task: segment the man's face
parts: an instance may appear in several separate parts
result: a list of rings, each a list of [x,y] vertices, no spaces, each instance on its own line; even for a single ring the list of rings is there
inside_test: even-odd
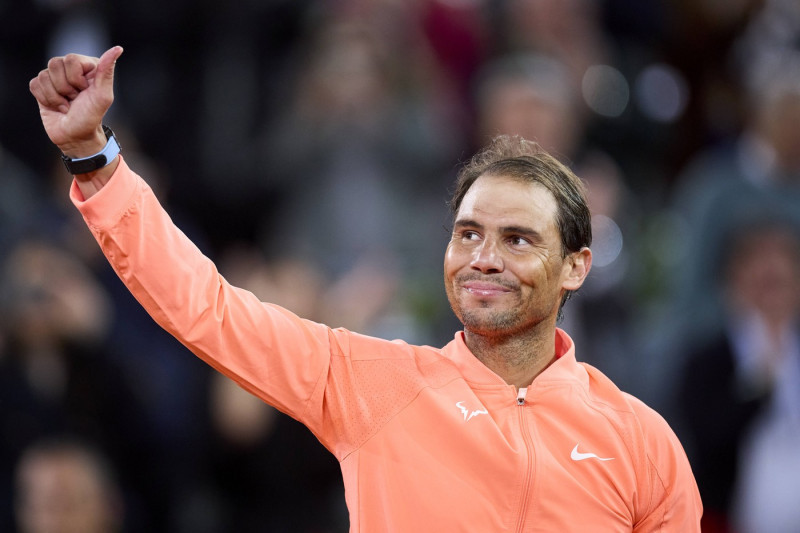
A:
[[[96,474],[86,460],[73,454],[65,453],[37,457],[24,463],[19,472],[19,484],[17,517],[21,531],[27,533],[104,533],[117,530],[114,524],[118,521],[112,504],[113,497],[110,490],[102,485]]]
[[[573,255],[562,259],[560,235],[555,222],[557,206],[553,195],[542,185],[499,176],[483,176],[478,178],[466,194],[456,214],[452,236],[445,255],[444,272],[446,291],[453,310],[468,331],[487,336],[504,336],[522,332],[548,320],[554,323],[564,290],[577,290],[589,269],[576,274]],[[589,263],[591,258],[588,250],[578,258]]]

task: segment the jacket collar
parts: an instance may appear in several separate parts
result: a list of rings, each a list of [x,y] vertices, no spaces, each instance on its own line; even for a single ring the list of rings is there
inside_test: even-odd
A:
[[[459,331],[455,335],[453,340],[442,349],[443,355],[455,363],[464,379],[471,384],[485,387],[508,386],[503,379],[492,371],[476,358],[466,345],[463,331]],[[574,343],[567,333],[556,327],[555,350],[556,348],[556,360],[535,379],[531,386],[538,386],[547,382],[560,381],[573,381],[586,376],[585,370],[576,362],[575,349]]]

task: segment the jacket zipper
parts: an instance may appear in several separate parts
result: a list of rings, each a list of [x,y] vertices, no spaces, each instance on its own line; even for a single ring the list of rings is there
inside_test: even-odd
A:
[[[528,507],[527,503],[533,476],[533,465],[534,461],[533,452],[533,445],[531,437],[527,427],[527,423],[525,415],[524,407],[526,399],[527,388],[520,388],[517,397],[516,402],[519,407],[520,428],[527,452],[528,460],[528,465],[522,492],[521,505],[516,531],[521,533],[524,527],[526,512]]]

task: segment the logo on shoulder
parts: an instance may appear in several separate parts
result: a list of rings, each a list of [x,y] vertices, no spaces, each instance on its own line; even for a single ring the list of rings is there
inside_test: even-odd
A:
[[[460,410],[463,415],[465,423],[474,417],[483,414],[488,415],[488,410],[485,409],[471,410],[466,407],[462,401],[460,401],[455,404]]]

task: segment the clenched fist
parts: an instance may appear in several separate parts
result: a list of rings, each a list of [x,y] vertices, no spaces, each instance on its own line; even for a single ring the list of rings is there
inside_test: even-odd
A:
[[[105,52],[100,58],[96,58],[75,54],[52,58],[44,70],[30,82],[30,89],[37,101],[44,127],[50,139],[67,155],[73,157],[82,157],[94,154],[105,145],[105,136],[102,132],[101,125],[103,117],[114,100],[113,87],[114,66],[123,49],[117,45]],[[89,153],[72,152],[86,146],[92,146],[99,149]]]
[[[30,81],[29,87],[38,104],[43,125],[49,138],[67,157],[80,158],[91,156],[102,150],[106,143],[106,137],[102,129],[103,118],[114,100],[113,81],[116,61],[122,53],[122,47],[116,46],[106,51],[100,58],[71,54],[50,59],[46,68]],[[106,170],[105,174],[110,174],[111,168]]]

